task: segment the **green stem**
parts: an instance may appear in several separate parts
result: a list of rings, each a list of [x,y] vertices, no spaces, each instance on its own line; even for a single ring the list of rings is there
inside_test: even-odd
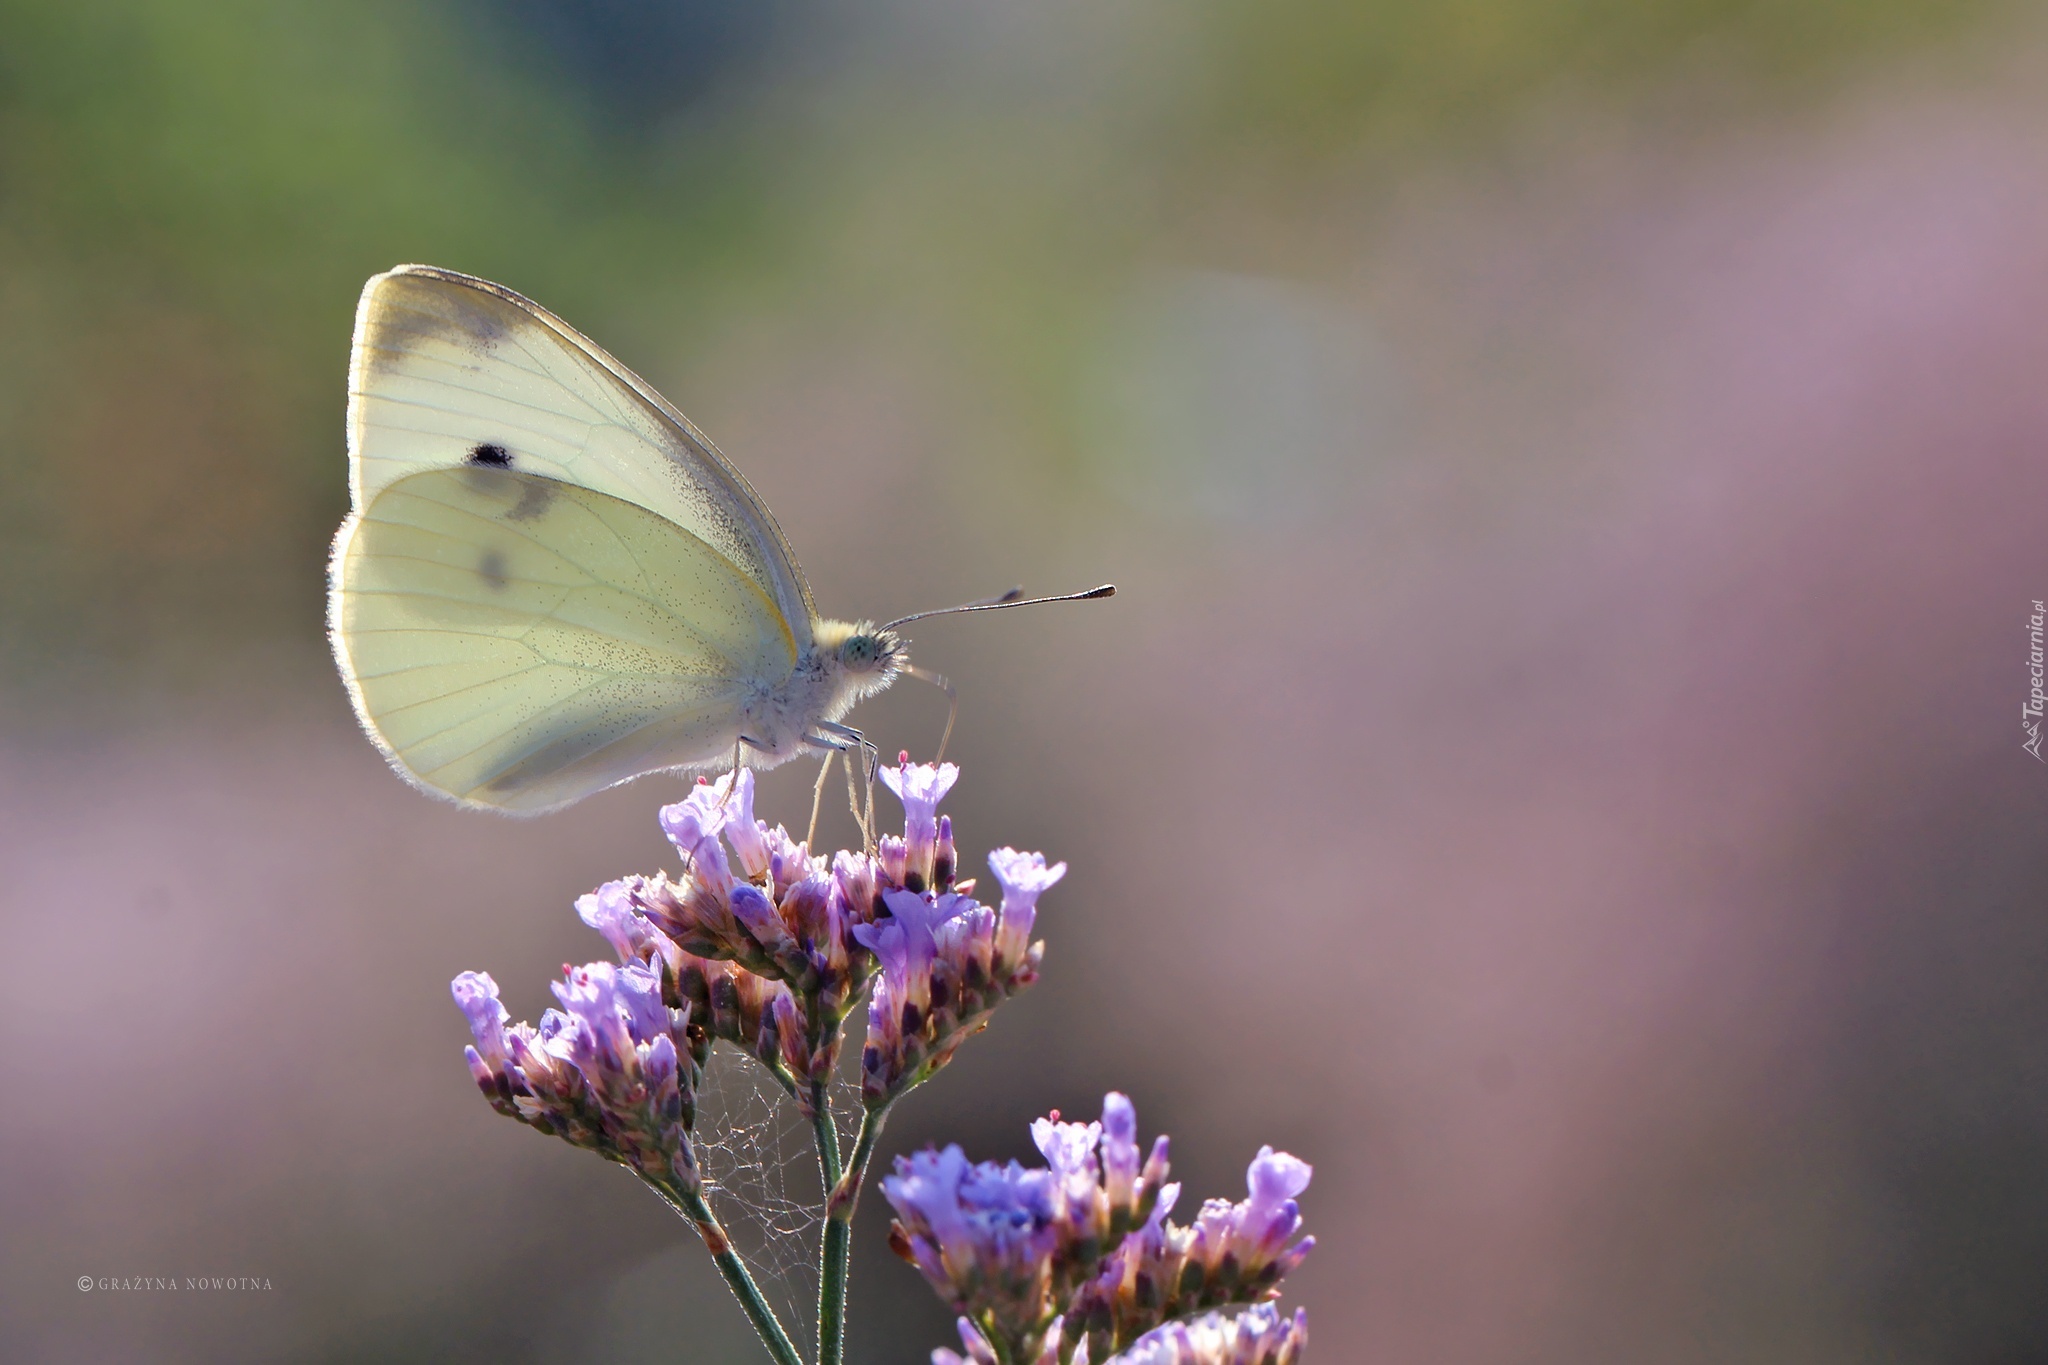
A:
[[[697,1190],[656,1180],[643,1175],[641,1179],[694,1224],[710,1250],[720,1272],[751,1321],[776,1365],[805,1365],[801,1357],[706,1202]]]
[[[867,1165],[872,1156],[893,1099],[865,1112],[853,1150],[834,1196],[835,1204],[843,1202],[843,1208],[835,1210],[833,1215],[850,1222]]]
[[[851,1157],[835,1179],[828,1181],[827,1217],[821,1240],[821,1256],[819,1365],[842,1365],[846,1286],[850,1264],[851,1226],[865,1172],[886,1116],[887,1105],[865,1111]],[[831,1133],[833,1165],[837,1166],[836,1131]],[[827,1132],[831,1130],[829,1112],[821,1108]],[[825,1137],[821,1132],[821,1163]]]
[[[843,1354],[846,1285],[849,1265],[850,1225],[828,1218],[821,1235],[818,1317],[818,1365],[840,1365]],[[824,1191],[828,1201],[841,1177],[839,1142],[827,1081],[813,1081],[811,1092],[813,1126]]]
[[[834,1120],[827,1081],[814,1081],[811,1085],[811,1102],[813,1135],[818,1152],[824,1188],[828,1196],[840,1178],[841,1172],[838,1134]]]
[[[827,1219],[821,1238],[822,1271],[819,1301],[819,1365],[840,1365],[843,1358],[846,1293],[850,1258],[850,1223],[844,1220]]]

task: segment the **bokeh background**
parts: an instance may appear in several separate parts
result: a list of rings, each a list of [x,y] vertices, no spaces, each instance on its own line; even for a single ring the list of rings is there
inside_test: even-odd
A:
[[[2048,28],[2038,8],[1978,0],[1045,0],[211,0],[0,0],[0,1168],[0,1357],[18,1362],[750,1360],[743,1326],[688,1232],[621,1173],[497,1119],[469,1086],[447,979],[483,967],[531,1017],[559,963],[602,955],[569,906],[600,879],[664,865],[652,780],[527,824],[457,813],[407,789],[356,731],[321,638],[324,550],[346,507],[342,419],[351,311],[367,275],[419,260],[495,277],[547,303],[641,370],[724,446],[778,512],[829,613],[889,616],[1002,589],[1122,585],[1114,603],[922,625],[916,655],[961,684],[962,847],[1043,846],[1073,868],[1045,909],[1046,979],[893,1119],[888,1150],[958,1139],[976,1156],[1027,1156],[1026,1120],[1125,1088],[1196,1196],[1233,1195],[1262,1141],[1308,1157],[1317,1252],[1293,1283],[1322,1362],[2044,1362],[2048,1349],[2048,770],[2021,750],[2029,605],[2048,585]],[[886,1210],[871,1195],[858,1226],[852,1358],[903,1362],[951,1337],[940,1305],[882,1246]],[[931,751],[944,703],[910,682],[858,713],[884,747]],[[263,1276],[253,1294],[79,1293],[78,1276]],[[781,770],[763,807],[800,822],[810,773]]]

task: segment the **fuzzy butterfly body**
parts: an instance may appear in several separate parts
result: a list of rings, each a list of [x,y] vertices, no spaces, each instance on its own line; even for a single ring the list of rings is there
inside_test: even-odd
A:
[[[853,733],[837,722],[857,700],[889,685],[908,665],[905,645],[892,630],[819,618],[802,571],[766,506],[712,444],[649,386],[553,314],[499,284],[415,264],[370,279],[359,302],[351,360],[348,430],[352,511],[336,537],[330,572],[329,628],[337,661],[360,720],[395,768],[420,788],[470,806],[539,814],[650,771],[719,768],[735,754],[758,767],[844,746]]]

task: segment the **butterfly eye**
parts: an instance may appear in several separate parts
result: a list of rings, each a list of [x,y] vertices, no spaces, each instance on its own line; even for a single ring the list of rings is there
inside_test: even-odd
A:
[[[855,671],[867,671],[876,666],[883,653],[883,645],[879,637],[872,634],[863,633],[849,636],[841,647],[842,662],[848,668]]]

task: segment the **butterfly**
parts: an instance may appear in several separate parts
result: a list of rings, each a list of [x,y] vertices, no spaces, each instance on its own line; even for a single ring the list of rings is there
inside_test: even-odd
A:
[[[368,280],[356,312],[347,413],[351,510],[333,542],[327,622],[335,657],[360,722],[394,768],[417,787],[466,806],[537,815],[649,772],[779,763],[864,742],[842,718],[856,702],[913,673],[899,627],[930,612],[879,625],[822,618],[791,549],[765,504],[712,443],[649,385],[551,312],[502,285],[434,266],[404,265]],[[1024,604],[1015,595],[950,611]],[[1069,600],[1113,594],[1108,587],[1049,600]]]

